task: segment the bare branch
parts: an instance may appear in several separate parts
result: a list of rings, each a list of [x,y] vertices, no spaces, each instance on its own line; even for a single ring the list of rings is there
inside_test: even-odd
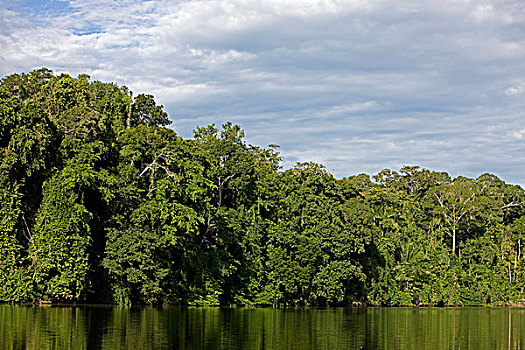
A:
[[[147,173],[147,170],[151,170],[152,168],[149,166],[147,166],[139,175],[140,178],[146,171]]]
[[[502,207],[499,208],[502,210],[503,210],[513,207],[521,207],[521,204],[515,203],[514,204],[513,202],[508,204],[502,206]]]

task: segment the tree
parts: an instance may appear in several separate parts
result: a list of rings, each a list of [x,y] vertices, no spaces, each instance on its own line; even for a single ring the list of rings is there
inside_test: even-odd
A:
[[[355,217],[350,208],[345,206],[343,199],[339,194],[336,180],[320,165],[313,163],[300,163],[290,170],[284,172],[278,180],[279,187],[276,198],[277,206],[268,235],[267,261],[268,283],[266,291],[274,304],[336,304],[359,300],[362,284],[365,278],[359,256],[364,253],[364,240],[357,222],[352,221]]]
[[[456,255],[456,239],[459,226],[469,214],[478,209],[477,203],[481,188],[473,181],[462,177],[458,177],[450,184],[446,184],[437,186],[432,189],[429,194],[432,198],[436,200],[437,204],[434,211],[438,218],[442,218],[451,231],[452,243],[452,252]]]
[[[155,101],[153,96],[148,94],[138,94],[134,102],[131,106],[131,119],[133,124],[129,123],[128,122],[128,126],[134,126],[139,123],[143,123],[148,126],[165,126],[171,123],[169,120],[167,113],[163,110],[163,106],[156,105]]]

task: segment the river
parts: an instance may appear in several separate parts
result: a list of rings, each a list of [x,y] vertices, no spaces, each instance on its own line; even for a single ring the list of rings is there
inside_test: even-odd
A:
[[[525,309],[513,308],[295,308],[280,309],[264,308],[188,308],[170,307],[166,308],[94,306],[26,306],[0,304],[0,349],[7,349],[237,349],[472,349],[525,349]]]

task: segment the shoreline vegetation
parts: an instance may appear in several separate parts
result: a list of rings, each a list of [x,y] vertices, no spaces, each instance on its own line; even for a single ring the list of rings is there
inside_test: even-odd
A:
[[[0,302],[28,303],[189,305],[302,306],[523,306],[525,295],[525,260],[522,252],[525,227],[524,191],[520,186],[508,184],[489,172],[473,179],[407,165],[396,172],[386,169],[372,176],[363,174],[336,179],[319,163],[299,163],[289,170],[282,170],[278,146],[263,148],[246,144],[242,127],[228,123],[219,128],[214,125],[196,128],[193,139],[182,139],[169,126],[168,116],[149,94],[134,95],[125,87],[90,80],[89,76],[56,75],[44,68],[32,72],[5,76],[0,84]]]
[[[142,307],[159,309],[166,308],[180,308],[184,309],[191,308],[197,309],[208,308],[214,309],[218,308],[223,309],[296,309],[300,310],[317,309],[333,309],[348,308],[352,309],[373,308],[413,308],[417,309],[434,308],[444,309],[451,308],[502,308],[525,309],[525,300],[519,303],[515,302],[511,302],[503,304],[482,304],[460,305],[432,305],[428,304],[408,305],[376,305],[364,303],[344,304],[331,305],[305,304],[301,305],[291,304],[276,304],[272,305],[266,304],[194,304],[140,303],[118,303],[112,302],[100,303],[94,302],[90,303],[84,302],[57,302],[45,300],[40,300],[36,301],[0,301],[0,305],[25,307],[64,308],[106,307]]]

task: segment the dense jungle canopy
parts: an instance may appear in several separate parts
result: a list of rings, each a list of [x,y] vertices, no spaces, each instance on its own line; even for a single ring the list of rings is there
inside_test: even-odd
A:
[[[525,298],[525,269],[521,235],[525,232],[524,190],[519,186],[507,184],[492,174],[484,174],[473,180],[407,165],[398,171],[384,170],[372,177],[365,174],[336,179],[320,164],[301,163],[283,172],[277,147],[262,148],[245,143],[241,127],[228,123],[219,128],[213,125],[197,128],[192,139],[182,139],[170,128],[168,116],[149,94],[135,96],[125,87],[90,80],[89,76],[55,75],[45,68],[26,74],[14,74],[1,79],[0,90],[0,301],[109,302],[125,304],[234,305],[471,305],[516,303]]]

